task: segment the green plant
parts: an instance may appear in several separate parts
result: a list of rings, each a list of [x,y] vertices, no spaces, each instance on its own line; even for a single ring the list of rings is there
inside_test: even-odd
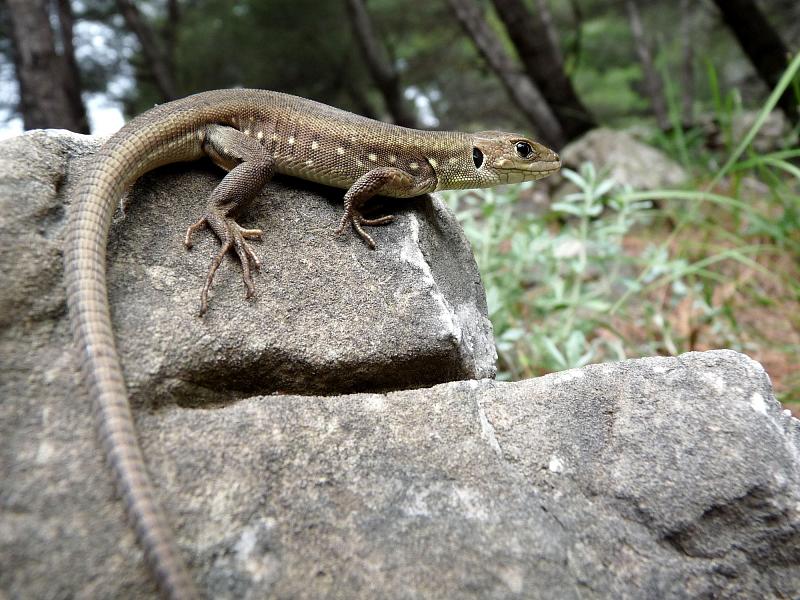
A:
[[[566,195],[552,206],[552,212],[565,220],[559,231],[553,231],[546,221],[527,214],[520,202],[528,187],[521,186],[501,192],[489,190],[462,196],[452,192],[447,196],[473,244],[476,258],[484,278],[490,315],[495,328],[502,377],[509,378],[581,366],[608,354],[620,359],[626,356],[618,339],[589,339],[611,306],[618,281],[624,281],[628,260],[622,249],[622,237],[636,224],[645,220],[650,202],[631,201],[618,194],[612,179],[600,177],[592,165],[587,164],[577,173],[567,170],[562,173],[580,190]]]
[[[517,379],[605,360],[722,347],[743,351],[766,364],[781,400],[800,406],[800,381],[796,375],[800,356],[800,169],[797,165],[800,149],[791,146],[766,154],[755,153],[750,144],[783,90],[793,82],[800,67],[800,57],[796,57],[740,142],[731,141],[723,157],[696,143],[690,130],[674,138],[685,161],[694,166],[695,182],[686,189],[636,191],[620,186],[588,164],[577,173],[564,169],[563,175],[576,189],[553,202],[549,215],[534,217],[525,202],[531,186],[519,186],[505,190],[446,195],[472,242],[485,285],[500,358],[500,377]],[[725,122],[737,105],[720,97],[718,103]]]

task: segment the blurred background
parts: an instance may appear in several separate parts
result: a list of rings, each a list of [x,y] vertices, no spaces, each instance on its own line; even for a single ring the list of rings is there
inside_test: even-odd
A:
[[[445,195],[471,240],[483,276],[498,345],[500,378],[518,379],[595,362],[727,347],[747,353],[766,367],[780,399],[800,415],[800,173],[798,144],[800,84],[800,4],[795,0],[431,0],[423,3],[394,0],[0,0],[0,138],[34,128],[64,128],[83,133],[109,134],[147,107],[198,91],[228,87],[257,87],[294,93],[378,119],[418,128],[524,130],[562,153],[566,168],[560,177],[506,189]]]

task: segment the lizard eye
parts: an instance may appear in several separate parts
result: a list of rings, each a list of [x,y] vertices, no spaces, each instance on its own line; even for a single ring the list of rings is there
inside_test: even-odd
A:
[[[477,169],[479,169],[483,163],[484,159],[484,156],[481,150],[475,147],[474,146],[472,156],[473,154],[473,161]]]
[[[533,150],[531,146],[528,142],[524,141],[518,141],[515,145],[515,151],[521,158],[526,159],[530,158],[533,154]]]

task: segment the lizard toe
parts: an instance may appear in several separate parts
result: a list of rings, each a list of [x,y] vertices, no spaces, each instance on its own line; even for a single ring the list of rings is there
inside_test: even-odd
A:
[[[380,226],[388,224],[393,222],[395,218],[394,215],[387,215],[382,217],[371,219],[364,218],[363,216],[360,216],[358,220],[359,220],[360,224],[370,226]]]
[[[335,231],[335,235],[341,235],[350,224],[355,231],[370,248],[374,250],[376,246],[374,239],[364,230],[363,226],[377,226],[389,224],[396,218],[392,215],[388,215],[373,219],[367,219],[357,210],[350,208],[345,211],[339,226]]]
[[[184,245],[187,249],[191,249],[192,245],[192,238],[195,233],[206,228],[208,224],[206,216],[205,215],[197,221],[188,227],[184,239]]]
[[[208,226],[221,241],[221,248],[211,261],[201,293],[199,314],[202,316],[208,309],[208,298],[215,274],[228,252],[233,251],[241,266],[246,299],[252,298],[255,294],[255,287],[251,271],[260,269],[260,262],[248,239],[260,239],[263,232],[259,229],[247,229],[240,226],[232,217],[228,216],[221,210],[212,208],[199,220],[191,226],[187,232],[185,242],[191,243],[191,237],[193,233]]]

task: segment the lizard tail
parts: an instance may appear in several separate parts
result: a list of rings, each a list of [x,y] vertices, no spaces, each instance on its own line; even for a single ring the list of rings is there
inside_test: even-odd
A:
[[[75,203],[71,210],[65,249],[65,276],[70,322],[79,353],[83,377],[93,403],[98,436],[140,546],[164,596],[171,599],[186,599],[198,596],[156,497],[135,432],[121,367],[113,335],[107,296],[106,267],[106,247],[112,216],[119,201],[129,185],[142,174],[164,163],[195,159],[200,145],[195,140],[193,145],[184,130],[185,142],[173,139],[173,143],[147,146],[146,141],[159,136],[145,135],[152,127],[129,127],[125,127],[126,135],[116,134],[101,150],[83,180]],[[143,160],[132,156],[147,156]]]

